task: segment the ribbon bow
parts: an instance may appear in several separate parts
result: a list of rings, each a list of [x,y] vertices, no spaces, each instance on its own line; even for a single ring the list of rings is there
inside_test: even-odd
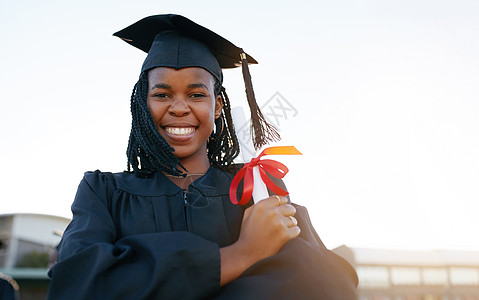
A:
[[[253,168],[257,166],[262,179],[265,184],[273,193],[284,196],[288,194],[288,192],[278,186],[268,177],[267,173],[276,178],[283,178],[289,171],[285,165],[277,161],[269,159],[261,160],[261,157],[267,155],[301,155],[302,153],[297,150],[294,146],[279,146],[275,147],[270,147],[263,150],[257,157],[252,159],[249,163],[246,163],[234,177],[229,190],[230,201],[234,204],[244,205],[248,203],[252,196],[254,184],[253,175]],[[242,178],[243,180],[243,192],[240,201],[237,200],[237,189]]]

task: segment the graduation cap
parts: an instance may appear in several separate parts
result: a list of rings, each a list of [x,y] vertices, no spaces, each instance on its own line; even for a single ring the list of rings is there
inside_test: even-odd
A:
[[[249,71],[248,63],[257,64],[257,61],[238,47],[214,32],[182,16],[173,14],[166,14],[147,17],[113,34],[136,48],[148,53],[140,71],[145,72],[156,67],[169,67],[177,69],[188,67],[198,67],[208,70],[221,84],[223,80],[222,69],[242,66],[243,76],[245,83],[247,98],[251,113],[253,140],[255,147],[259,148],[271,141],[278,140],[279,135],[274,127],[267,123],[256,102]]]

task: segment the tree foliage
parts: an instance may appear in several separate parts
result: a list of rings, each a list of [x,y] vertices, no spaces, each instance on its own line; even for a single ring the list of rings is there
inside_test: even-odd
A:
[[[49,260],[49,254],[48,252],[44,252],[32,251],[32,252],[25,254],[22,259],[17,265],[17,267],[22,268],[47,268]]]

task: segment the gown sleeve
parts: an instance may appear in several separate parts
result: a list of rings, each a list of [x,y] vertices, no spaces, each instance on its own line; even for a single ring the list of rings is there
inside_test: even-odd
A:
[[[73,218],[63,237],[59,247],[58,263],[50,270],[49,275],[52,279],[48,299],[202,299],[209,298],[218,293],[220,278],[220,257],[218,245],[187,232],[167,232],[132,235],[118,239],[114,222],[109,212],[108,202],[115,188],[104,175],[98,171],[86,175],[80,184],[72,208]]]
[[[326,248],[313,226],[306,208],[302,206],[292,203],[296,209],[295,217],[301,230],[300,236],[286,243],[279,253],[258,262],[245,271],[239,278],[222,287],[218,296],[213,299],[219,300],[262,299],[288,300],[290,299],[357,300],[357,295],[358,276],[352,266],[344,259]],[[283,181],[273,177],[269,178],[282,189],[287,190]],[[291,203],[288,195],[287,200]]]
[[[351,265],[342,258],[326,248],[313,228],[306,208],[295,204],[296,210],[295,216],[301,229],[300,236],[285,244],[279,253],[258,262],[245,271],[238,279],[221,288],[220,294],[215,299],[235,300],[246,299],[264,299],[287,300],[291,299],[356,300],[357,296],[358,277]]]

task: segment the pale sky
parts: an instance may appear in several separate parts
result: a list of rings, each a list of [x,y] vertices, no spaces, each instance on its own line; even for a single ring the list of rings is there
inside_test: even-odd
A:
[[[146,16],[161,13],[179,13],[223,35],[257,59],[260,63],[250,68],[258,102],[263,105],[278,92],[298,113],[280,121],[279,128],[283,137],[281,145],[295,145],[304,155],[300,157],[277,157],[291,169],[285,180],[293,201],[307,207],[317,231],[327,246],[333,248],[339,246],[425,250],[438,249],[479,250],[479,189],[479,88],[479,1],[379,0],[280,1],[76,1],[0,1],[0,129],[0,156],[4,160],[0,180],[0,213],[26,212],[43,213],[71,217],[70,206],[83,173],[88,170],[123,171],[126,166],[126,148],[130,127],[129,99],[145,54],[114,37],[113,33]],[[225,71],[225,86],[233,105],[245,105],[244,87],[240,69]]]

